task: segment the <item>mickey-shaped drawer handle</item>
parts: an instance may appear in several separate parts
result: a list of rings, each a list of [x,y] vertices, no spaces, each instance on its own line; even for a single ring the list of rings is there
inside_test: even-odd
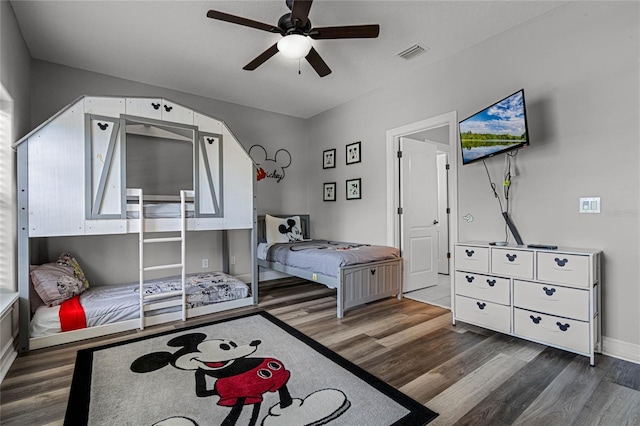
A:
[[[559,322],[556,323],[556,324],[562,332],[563,331],[567,331],[570,326],[570,324],[563,324]]]
[[[508,254],[506,254],[507,259],[511,262],[512,262],[517,258],[517,254],[512,254],[514,255]]]
[[[108,123],[99,123],[101,122],[97,123],[98,127],[102,130],[104,131],[105,130],[108,128]]]
[[[214,144],[212,143],[216,140],[215,139],[211,138],[206,138],[206,139],[209,144]]]
[[[469,250],[465,249],[465,251],[468,257],[472,257],[474,253],[474,250]]]
[[[151,104],[154,109],[157,110],[160,108],[160,103],[154,103],[152,102]]]
[[[486,303],[476,302],[480,310],[482,310],[486,307]]]
[[[539,317],[535,317],[532,315],[530,315],[530,317],[533,322],[533,323],[538,324],[540,323],[541,319],[541,317],[537,316]]]
[[[370,272],[372,276],[375,275],[376,271],[376,269],[370,269]]]
[[[563,267],[568,263],[568,259],[564,258],[565,259],[554,258],[555,261],[559,267]]]
[[[164,108],[166,112],[170,112],[173,108],[174,107],[165,104],[164,107]]]
[[[476,278],[473,276],[466,275],[465,277],[469,284],[470,283]]]
[[[555,288],[551,288],[543,287],[543,289],[546,294],[546,295],[551,296],[555,293],[556,289]]]
[[[496,282],[496,280],[486,279],[488,280],[486,280],[489,286],[491,287],[495,286]]]

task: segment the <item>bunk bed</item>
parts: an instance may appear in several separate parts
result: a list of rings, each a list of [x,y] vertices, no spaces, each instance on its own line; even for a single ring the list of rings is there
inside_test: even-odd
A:
[[[81,96],[16,143],[18,179],[18,280],[20,299],[19,352],[162,323],[257,304],[257,262],[253,259],[249,271],[242,271],[244,279],[240,281],[229,273],[229,233],[238,230],[247,235],[246,250],[254,259],[257,240],[255,208],[255,164],[224,122],[163,98]],[[127,285],[104,285],[84,279],[79,265],[39,258],[38,242],[45,240],[78,236],[104,236],[137,233],[138,273]],[[214,231],[222,250],[219,271],[187,271],[187,260],[197,254],[186,253],[187,240],[194,231]],[[45,300],[41,285],[34,286],[32,278],[38,277],[38,262],[49,266],[49,273],[68,266],[73,273],[53,275],[50,284],[55,292],[65,293],[64,300]],[[61,327],[59,311],[67,311],[72,302],[85,318],[86,326]],[[150,265],[149,246],[164,246],[175,254],[175,261]],[[71,290],[65,287],[79,281],[84,283]]]
[[[400,300],[402,295],[403,265],[399,250],[393,247],[312,239],[310,237],[310,216],[305,214],[299,215],[270,215],[258,216],[258,246],[257,253],[259,266],[322,284],[337,290],[337,318],[343,318],[345,310],[395,295]]]

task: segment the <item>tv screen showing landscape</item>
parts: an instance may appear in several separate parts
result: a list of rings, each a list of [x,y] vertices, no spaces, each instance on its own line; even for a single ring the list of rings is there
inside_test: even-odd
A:
[[[529,145],[526,119],[524,93],[524,89],[513,94],[473,115],[459,123],[460,139],[463,164],[467,164]]]

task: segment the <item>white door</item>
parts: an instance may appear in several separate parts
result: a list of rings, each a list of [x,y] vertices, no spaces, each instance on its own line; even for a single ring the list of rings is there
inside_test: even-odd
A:
[[[438,199],[436,147],[431,144],[406,138],[400,138],[400,149],[402,153],[400,160],[400,181],[401,193],[400,204],[402,208],[402,214],[400,218],[401,230],[401,249],[404,260],[404,292],[416,290],[436,285],[438,272],[437,265],[438,241],[436,228],[438,215],[437,209]]]

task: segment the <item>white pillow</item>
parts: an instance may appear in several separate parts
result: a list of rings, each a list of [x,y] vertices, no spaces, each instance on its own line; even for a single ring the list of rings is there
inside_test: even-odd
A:
[[[267,214],[265,217],[266,233],[266,240],[268,244],[277,243],[285,243],[303,240],[303,233],[301,225],[301,221],[299,216],[294,216],[286,218],[278,218]]]

